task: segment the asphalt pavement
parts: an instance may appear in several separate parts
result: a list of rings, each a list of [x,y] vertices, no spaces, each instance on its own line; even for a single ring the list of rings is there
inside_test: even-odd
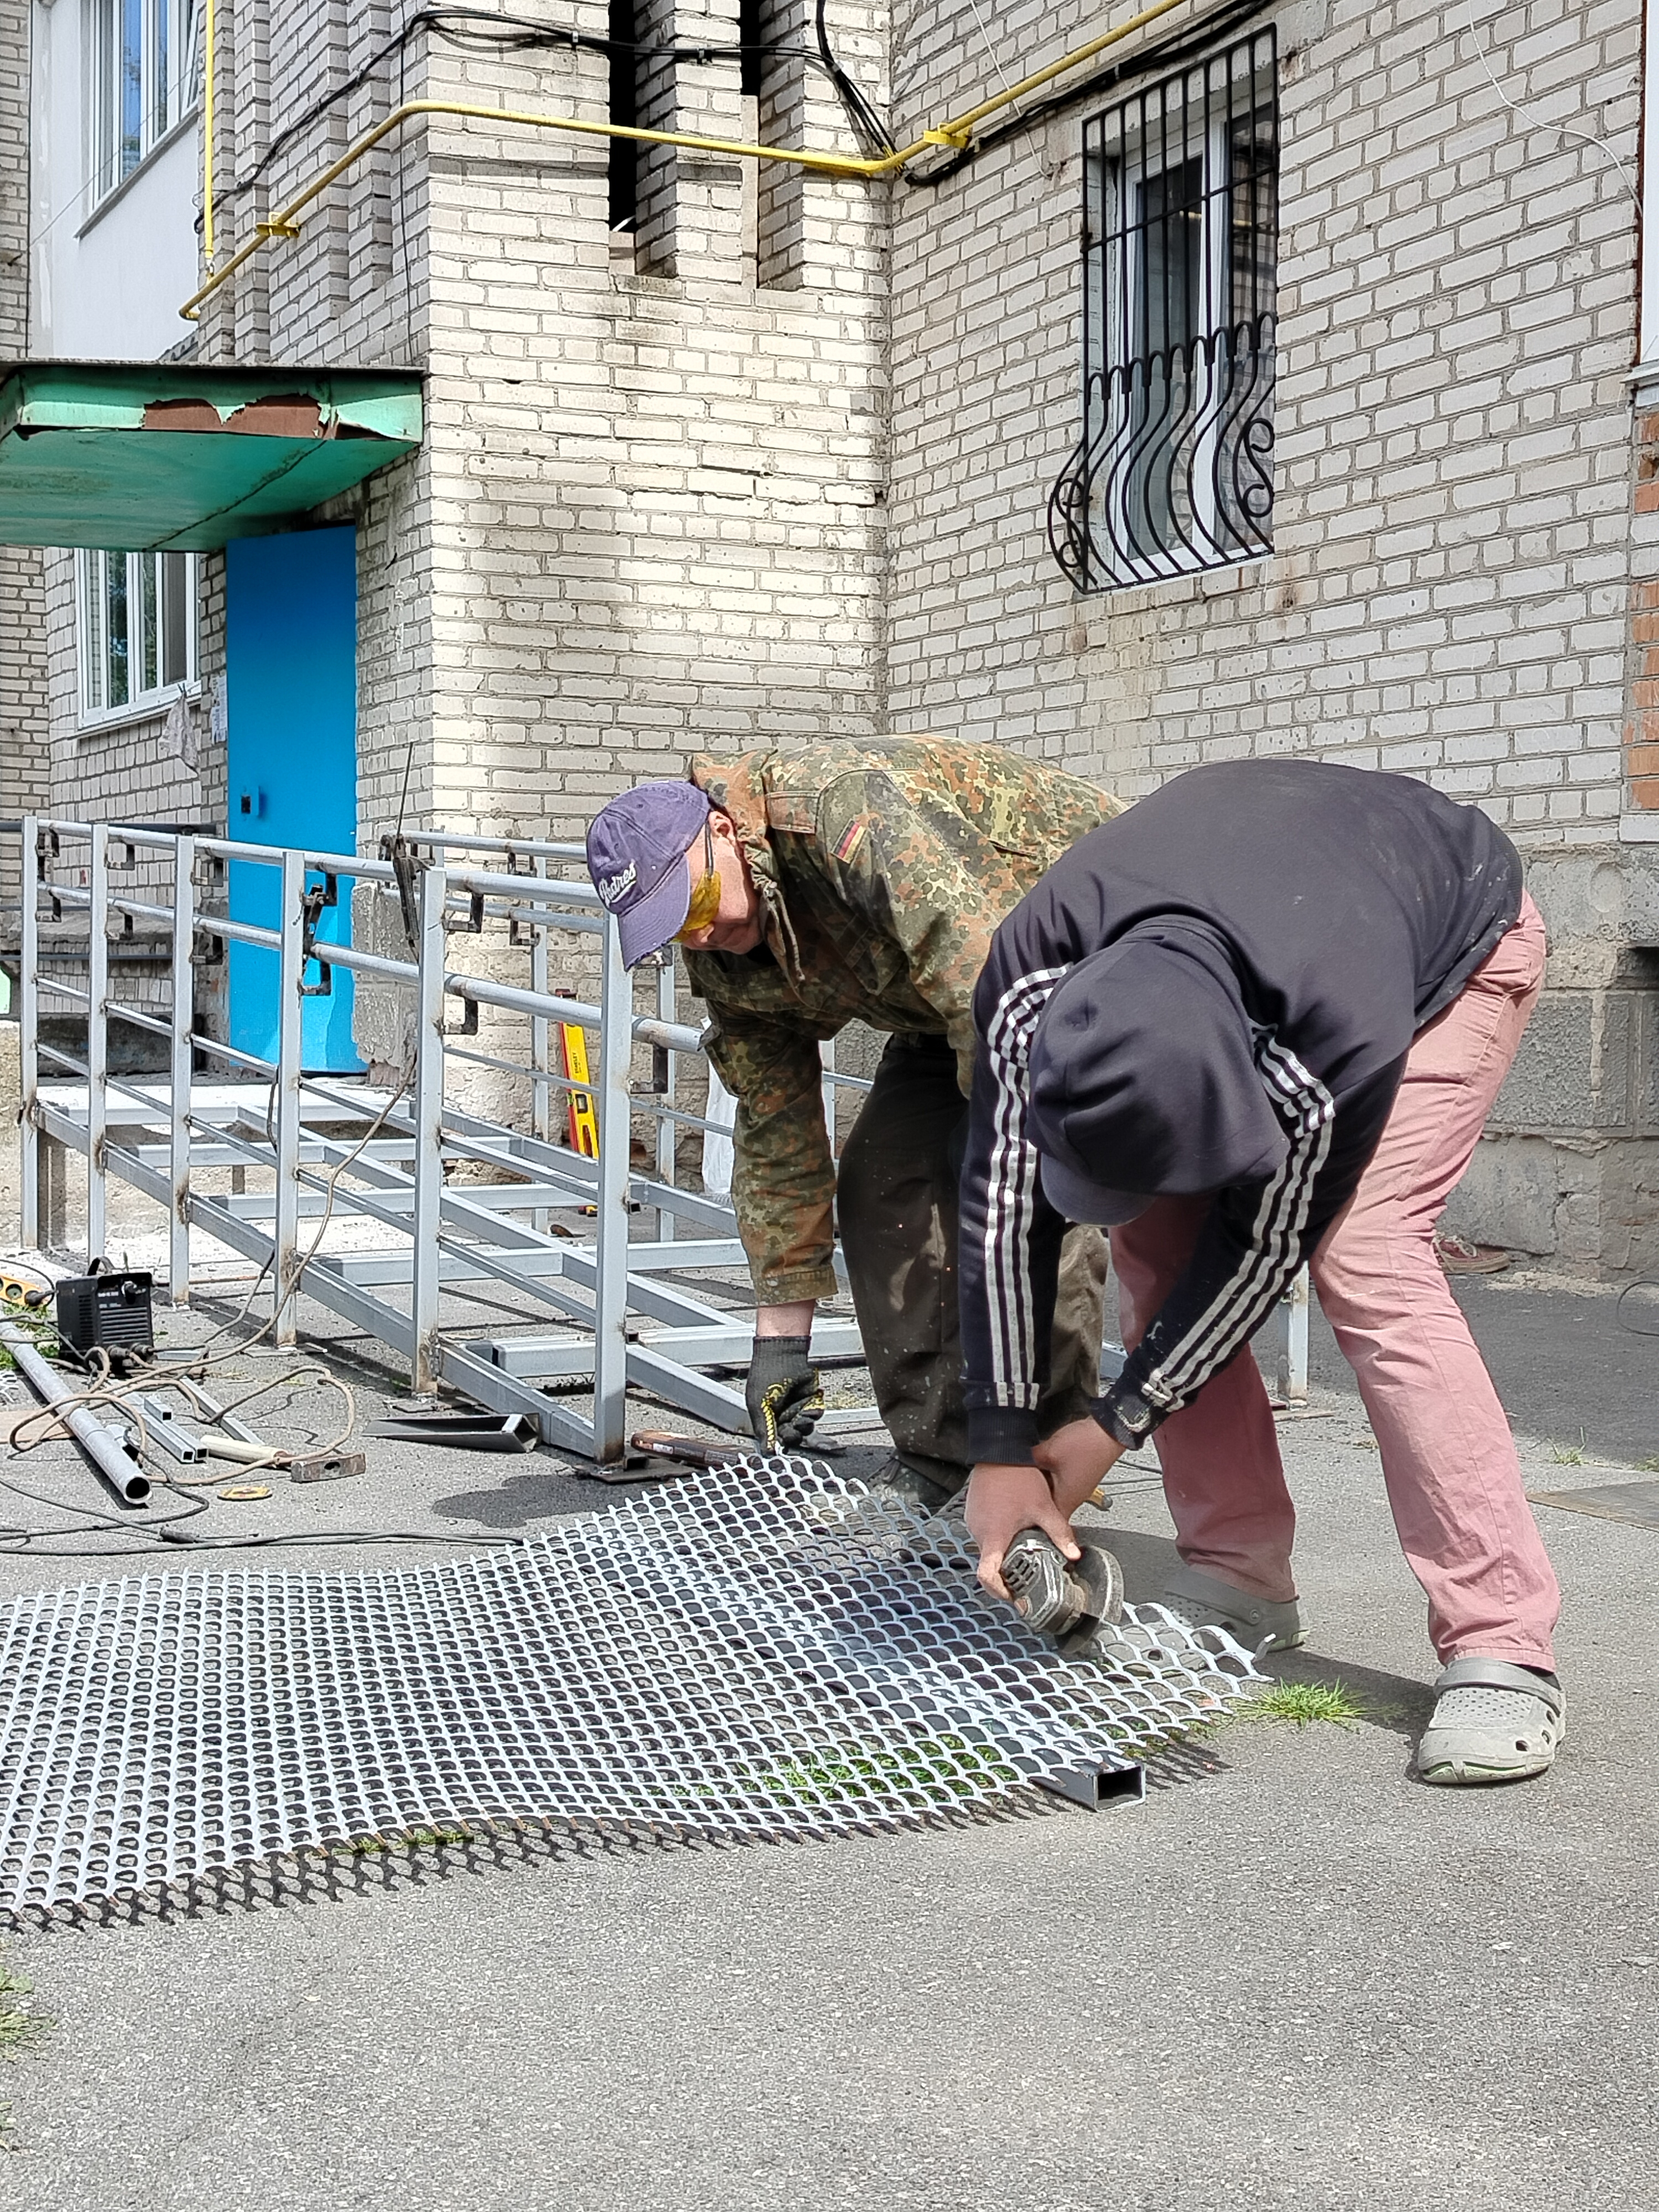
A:
[[[1285,1676],[1343,1680],[1366,1716],[1352,1729],[1235,1720],[1161,1774],[1143,1806],[1072,1810],[844,1842],[720,1848],[480,1844],[342,1857],[323,1884],[255,1881],[206,1900],[0,1936],[0,1960],[32,1978],[50,2033],[0,2078],[14,2111],[0,2185],[27,2212],[434,2212],[549,2203],[573,2212],[762,2212],[833,2205],[996,2212],[1620,2212],[1656,2201],[1659,1934],[1650,1873],[1656,1775],[1652,1607],[1659,1530],[1540,1508],[1567,1595],[1559,1651],[1572,1732],[1551,1776],[1503,1791],[1432,1791],[1407,1775],[1433,1670],[1419,1594],[1398,1555],[1358,1403],[1320,1363],[1313,1404],[1281,1429],[1302,1521],[1298,1569],[1315,1633]],[[1495,1369],[1550,1416],[1522,1437],[1534,1487],[1619,1480],[1620,1468],[1565,1467],[1561,1450],[1647,1456],[1651,1352],[1608,1334],[1611,1301],[1480,1284],[1464,1292]],[[359,1480],[213,1513],[270,1529],[437,1527],[461,1553],[477,1535],[547,1527],[612,1499],[551,1458],[477,1460],[390,1448]],[[1153,1595],[1172,1547],[1157,1486],[1125,1486],[1110,1516],[1133,1595]],[[89,1571],[27,1556],[0,1559],[0,1595]],[[43,1455],[28,1482],[67,1496],[82,1478]],[[370,1354],[337,1346],[374,1412]],[[309,1565],[411,1555],[341,1544]],[[1585,1381],[1588,1345],[1615,1347]]]

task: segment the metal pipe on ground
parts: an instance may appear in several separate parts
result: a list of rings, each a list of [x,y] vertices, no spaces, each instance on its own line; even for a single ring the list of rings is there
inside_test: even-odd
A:
[[[61,1412],[63,1419],[95,1471],[124,1507],[141,1506],[149,1498],[151,1486],[148,1477],[127,1454],[116,1433],[87,1407],[71,1403],[76,1394],[64,1386],[57,1373],[21,1329],[10,1321],[0,1320],[0,1344],[10,1355],[18,1370],[44,1403]]]

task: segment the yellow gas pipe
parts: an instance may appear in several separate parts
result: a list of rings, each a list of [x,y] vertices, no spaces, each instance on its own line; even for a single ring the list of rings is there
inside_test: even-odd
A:
[[[920,154],[941,147],[966,149],[976,124],[1017,102],[1192,0],[1151,0],[1151,3],[1117,26],[976,106],[927,131],[905,148],[876,157],[799,150],[684,133],[661,131],[570,117],[423,99],[402,104],[371,129],[266,222],[179,310],[182,319],[196,320],[202,303],[270,239],[298,236],[297,216],[375,145],[416,116],[441,115],[520,127],[551,130],[792,165],[822,174],[869,180],[899,173]],[[213,260],[212,143],[214,51],[214,0],[207,0],[204,127],[204,249],[210,269]]]
[[[204,100],[204,245],[206,264],[211,271],[215,254],[214,214],[214,149],[216,29],[215,0],[206,0],[204,33],[205,43]],[[191,319],[189,305],[180,313]]]

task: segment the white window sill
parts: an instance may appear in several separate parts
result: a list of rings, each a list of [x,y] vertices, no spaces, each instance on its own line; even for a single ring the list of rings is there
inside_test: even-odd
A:
[[[177,699],[195,699],[201,695],[201,684],[197,679],[177,684],[145,696],[138,702],[111,709],[81,715],[75,732],[77,743],[118,732],[143,723],[163,720]]]
[[[163,136],[154,142],[145,151],[135,167],[106,192],[74,233],[77,240],[84,237],[131,191],[157,157],[170,149],[181,136],[195,128],[199,114],[199,102],[190,108]]]

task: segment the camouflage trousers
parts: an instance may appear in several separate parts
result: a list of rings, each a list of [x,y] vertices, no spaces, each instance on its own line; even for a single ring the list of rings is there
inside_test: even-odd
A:
[[[969,1473],[957,1299],[957,1180],[967,1107],[957,1086],[955,1056],[944,1039],[921,1034],[892,1036],[842,1154],[837,1175],[837,1213],[845,1260],[878,1405],[903,1460],[920,1472],[954,1490]],[[1084,1414],[1100,1392],[1098,1376],[1108,1248],[1097,1228],[1073,1228],[1064,1242],[1051,1342],[1051,1382],[1038,1407],[1042,1434]]]

